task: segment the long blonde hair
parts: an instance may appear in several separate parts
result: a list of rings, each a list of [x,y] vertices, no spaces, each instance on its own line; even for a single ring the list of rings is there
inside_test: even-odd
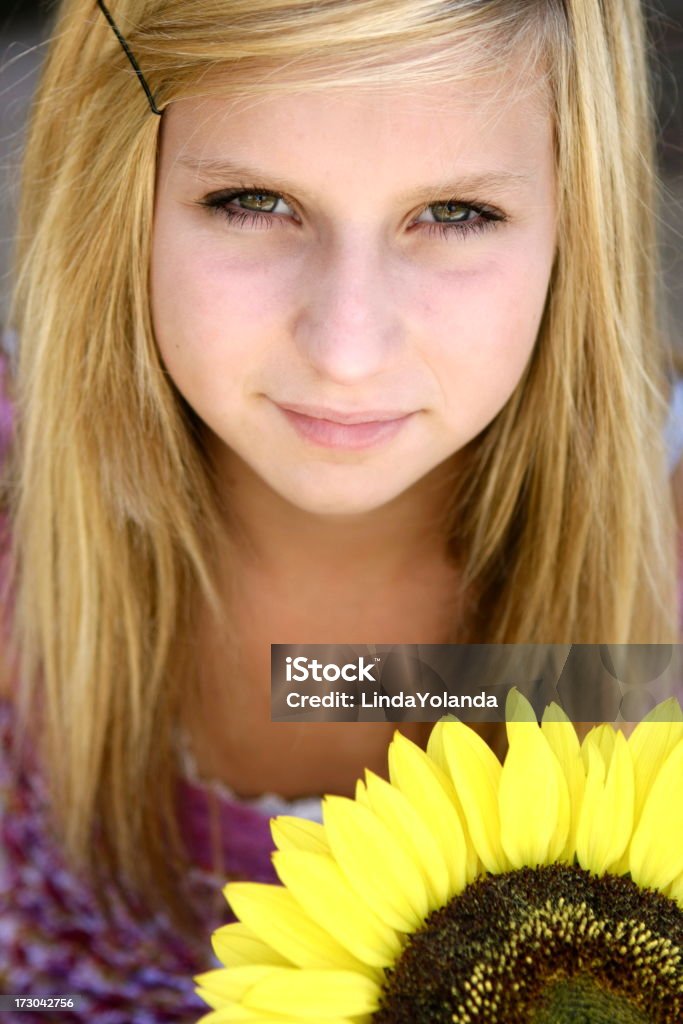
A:
[[[10,520],[11,647],[23,721],[39,714],[41,751],[49,770],[55,815],[69,859],[82,869],[124,880],[187,924],[181,885],[186,860],[174,818],[175,728],[181,696],[196,673],[193,639],[198,598],[223,615],[214,569],[226,524],[193,414],[165,373],[153,340],[148,283],[158,124],[112,31],[93,3],[63,0],[34,105],[25,157],[12,320],[21,342],[12,383],[17,428],[2,491]],[[642,18],[637,0],[603,3],[591,0],[216,0],[112,0],[112,10],[162,107],[183,97],[287,89],[464,81],[524,54],[526,74],[545,75],[555,115],[560,238],[537,348],[518,387],[499,415],[466,449],[465,470],[453,484],[450,531],[469,601],[459,638],[475,642],[640,643],[677,642],[674,515],[663,447],[668,357],[655,321],[652,142]],[[93,865],[89,853],[96,820],[106,854]]]

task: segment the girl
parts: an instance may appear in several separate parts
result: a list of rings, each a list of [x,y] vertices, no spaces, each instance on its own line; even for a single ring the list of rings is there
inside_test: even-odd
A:
[[[269,722],[270,643],[613,642],[669,643],[677,640],[675,523],[663,441],[671,360],[657,332],[654,301],[652,145],[641,14],[637,0],[602,5],[590,0],[321,0],[115,0],[108,6],[63,0],[35,105],[25,158],[13,324],[20,342],[7,382],[16,421],[6,469],[5,835],[8,863],[2,920],[4,992],[81,996],[81,1010],[60,1011],[59,1020],[182,1021],[204,1012],[190,977],[210,965],[208,936],[227,915],[220,890],[227,877],[270,878],[267,814],[288,805],[315,813],[321,792],[351,793],[363,766],[383,773],[392,726],[369,723],[279,725]],[[424,745],[430,726],[409,722],[403,731]],[[481,727],[491,744],[501,744],[499,728]]]

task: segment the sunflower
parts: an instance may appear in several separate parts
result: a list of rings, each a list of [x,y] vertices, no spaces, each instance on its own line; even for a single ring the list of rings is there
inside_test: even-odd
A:
[[[683,1019],[683,714],[675,699],[660,705],[627,737],[609,725],[594,727],[581,744],[573,725],[555,704],[546,709],[540,727],[529,703],[514,690],[506,710],[509,747],[503,765],[473,729],[453,719],[436,724],[425,752],[397,732],[389,748],[389,782],[368,771],[352,799],[329,795],[323,802],[323,825],[285,816],[273,820],[274,862],[281,885],[234,882],[223,890],[238,922],[220,927],[212,937],[215,954],[226,966],[196,976],[197,992],[213,1009],[198,1024],[220,1024],[234,1021],[331,1024],[608,1024],[675,1024]]]

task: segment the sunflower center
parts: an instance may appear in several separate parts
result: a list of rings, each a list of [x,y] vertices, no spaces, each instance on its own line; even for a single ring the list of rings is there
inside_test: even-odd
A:
[[[648,1024],[648,1017],[634,1007],[630,1001],[613,992],[605,991],[597,984],[583,978],[562,980],[549,987],[545,1002],[531,1019],[534,1024],[616,1024]]]
[[[442,908],[432,913],[419,931],[413,934],[393,968],[387,971],[379,1009],[373,1014],[373,1024],[576,1024],[674,1024],[683,1020],[683,910],[660,892],[640,889],[629,877],[606,875],[599,879],[576,866],[555,864],[482,877]]]

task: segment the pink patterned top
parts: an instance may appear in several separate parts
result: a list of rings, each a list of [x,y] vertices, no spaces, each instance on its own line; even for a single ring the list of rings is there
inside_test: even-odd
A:
[[[224,795],[220,798],[220,820],[212,820],[209,785],[186,777],[179,779],[177,798],[182,831],[189,843],[194,865],[189,881],[191,896],[206,922],[206,940],[198,950],[176,933],[164,916],[142,920],[117,901],[113,928],[97,908],[87,884],[67,871],[48,824],[46,791],[40,771],[17,769],[8,754],[14,714],[8,700],[0,701],[0,847],[0,992],[15,995],[79,995],[80,1010],[49,1013],[23,1011],[17,1020],[69,1024],[193,1024],[209,1008],[194,993],[193,975],[218,965],[211,952],[210,932],[232,919],[221,891],[227,877],[264,881],[275,881],[270,861],[271,841],[267,813]],[[225,873],[211,873],[211,853],[216,842],[221,844]]]
[[[165,915],[144,919],[114,897],[115,921],[113,928],[98,909],[87,883],[67,870],[50,828],[46,787],[35,760],[20,768],[10,754],[15,712],[10,700],[0,698],[0,993],[17,996],[79,996],[78,1010],[0,1012],[2,1024],[91,1024],[193,1024],[210,1009],[194,992],[193,976],[220,964],[212,954],[211,932],[232,919],[221,890],[228,878],[276,882],[271,860],[270,816],[283,812],[320,819],[320,801],[316,798],[291,803],[270,795],[251,801],[241,801],[220,784],[199,779],[187,738],[179,733],[182,773],[176,784],[179,825],[194,864],[188,880],[189,897],[206,923],[206,938],[196,947],[174,931]],[[12,427],[11,410],[2,386],[6,364],[0,354],[0,454],[4,450]],[[0,550],[4,524],[0,520]]]

